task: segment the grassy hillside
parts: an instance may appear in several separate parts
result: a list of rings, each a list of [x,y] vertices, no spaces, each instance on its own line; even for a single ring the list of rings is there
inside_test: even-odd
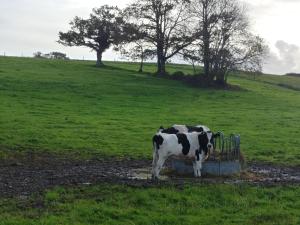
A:
[[[299,91],[281,87],[276,84],[250,80],[239,77],[230,77],[230,83],[241,86],[242,91],[232,91],[201,89],[192,88],[179,82],[156,78],[148,75],[134,72],[137,66],[133,64],[119,63],[107,63],[107,67],[101,69],[95,68],[93,62],[71,61],[58,61],[16,58],[6,58],[0,57],[0,144],[2,149],[26,151],[45,151],[65,153],[79,153],[83,155],[92,156],[96,154],[110,156],[151,157],[151,137],[160,125],[168,126],[174,124],[205,124],[215,131],[221,130],[227,133],[239,133],[242,137],[242,147],[248,159],[288,164],[300,164],[300,130],[300,98]],[[168,69],[172,71],[180,70],[192,73],[191,67],[187,66],[170,65]],[[145,66],[147,72],[155,72],[155,67],[150,64]]]
[[[270,84],[277,85],[277,86],[289,89],[300,91],[300,77],[294,76],[287,76],[269,75],[258,75],[260,76],[256,76],[255,79],[256,81],[265,83]],[[239,76],[243,78],[250,79],[254,80],[254,77],[250,75],[240,74]]]
[[[140,74],[135,72],[137,65],[133,64],[109,62],[107,67],[101,69],[95,68],[93,62],[71,61],[58,61],[0,57],[0,153],[4,156],[30,151],[69,154],[75,154],[79,157],[110,156],[151,158],[151,137],[160,125],[168,126],[175,123],[194,124],[206,124],[214,130],[221,130],[227,133],[240,133],[242,137],[242,147],[248,158],[252,159],[285,164],[300,164],[300,154],[299,150],[300,104],[299,91],[278,85],[277,77],[264,76],[255,81],[242,76],[230,78],[230,83],[241,86],[242,91],[229,91],[192,88],[179,82],[156,78],[146,73]],[[8,199],[0,198],[0,225],[61,224],[199,224],[299,224],[300,192],[299,186],[260,187],[245,185],[198,184],[174,186],[170,184],[154,187],[131,187],[123,185],[100,184],[89,186],[79,186],[71,188],[60,187],[30,196],[21,196]],[[172,72],[180,70],[192,74],[192,67],[180,65],[169,65],[168,70]],[[149,63],[145,68],[148,73],[155,72],[155,67]],[[297,84],[285,77],[281,82]]]

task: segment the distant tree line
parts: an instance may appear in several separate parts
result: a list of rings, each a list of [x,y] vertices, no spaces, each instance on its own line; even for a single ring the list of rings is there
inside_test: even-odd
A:
[[[286,76],[300,77],[300,73],[287,73]]]
[[[69,60],[69,59],[65,53],[57,52],[52,52],[44,54],[42,52],[38,51],[33,54],[34,58],[38,58],[53,59],[68,60]]]
[[[143,64],[146,60],[156,58],[157,62],[157,75],[162,76],[167,75],[166,64],[176,55],[193,65],[196,73],[195,64],[203,65],[203,73],[199,75],[197,80],[208,85],[211,84],[226,85],[229,71],[240,70],[258,73],[262,70],[262,62],[267,49],[262,38],[251,33],[247,16],[243,5],[236,0],[135,0],[129,6],[122,10],[117,7],[105,5],[99,8],[95,8],[87,19],[76,17],[70,23],[71,29],[66,32],[59,32],[59,43],[68,46],[85,46],[96,52],[97,58],[97,66],[103,66],[102,57],[103,53],[112,46],[124,56],[141,62],[139,71],[143,71]]]

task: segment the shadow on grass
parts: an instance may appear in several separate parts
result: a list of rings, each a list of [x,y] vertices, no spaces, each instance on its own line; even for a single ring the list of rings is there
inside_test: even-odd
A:
[[[284,88],[296,91],[300,91],[300,88],[295,87],[291,85],[280,83],[276,85],[279,85],[277,86]]]
[[[102,69],[114,71],[121,71],[133,73],[137,74],[152,75],[153,75],[154,77],[155,73],[147,72],[142,72],[138,71],[138,69],[134,70],[136,69],[131,69],[118,66],[114,66],[105,64],[99,67],[100,66],[93,65],[89,64],[91,65],[87,65],[87,67],[101,70]]]
[[[172,74],[167,73],[164,75],[158,75],[157,73],[153,72],[141,72],[137,70],[139,69],[133,69],[125,68],[121,66],[114,66],[105,64],[100,67],[99,67],[95,65],[87,65],[90,67],[101,70],[101,69],[113,71],[123,71],[129,73],[139,74],[147,76],[150,76],[154,78],[169,80],[177,81],[182,83],[189,87],[195,88],[198,89],[221,90],[234,91],[246,91],[248,90],[244,89],[237,85],[227,84],[223,85],[219,85],[214,82],[207,84],[201,75],[195,75],[185,74],[181,71],[179,75],[178,72],[176,72]],[[126,63],[123,64],[126,65]]]

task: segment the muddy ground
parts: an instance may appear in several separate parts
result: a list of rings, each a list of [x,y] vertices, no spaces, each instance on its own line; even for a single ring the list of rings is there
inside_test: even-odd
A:
[[[150,181],[151,160],[145,160],[114,159],[90,160],[82,161],[47,155],[42,156],[30,156],[20,159],[6,160],[0,162],[0,196],[4,197],[25,196],[57,186],[66,186],[89,185],[105,183],[123,184],[140,187],[145,187],[166,184],[170,184],[181,185],[188,182],[197,183],[240,183],[244,182],[252,184],[263,185],[300,185],[300,167],[285,167],[275,166],[270,164],[254,163],[249,164],[247,170],[238,176],[217,178],[215,177],[204,177],[200,179],[188,178],[180,177],[172,173],[168,173],[168,176],[163,176],[163,181],[157,182]]]

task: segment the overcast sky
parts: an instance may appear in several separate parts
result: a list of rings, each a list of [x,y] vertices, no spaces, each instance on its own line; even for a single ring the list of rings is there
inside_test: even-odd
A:
[[[0,0],[0,54],[19,56],[32,56],[33,52],[39,51],[46,53],[53,51],[58,51],[65,52],[70,58],[87,59],[95,59],[95,54],[88,49],[75,47],[70,48],[62,46],[56,43],[59,31],[67,31],[69,27],[68,24],[73,17],[77,15],[83,17],[87,17],[93,8],[106,4],[116,5],[122,8],[131,1],[129,0]],[[264,67],[264,72],[269,73],[282,74],[290,72],[300,72],[300,31],[299,27],[300,17],[300,0],[243,0],[247,5],[252,26],[254,32],[264,38],[270,47],[271,53]],[[119,58],[111,51],[107,51],[104,55],[104,60],[113,60]]]

